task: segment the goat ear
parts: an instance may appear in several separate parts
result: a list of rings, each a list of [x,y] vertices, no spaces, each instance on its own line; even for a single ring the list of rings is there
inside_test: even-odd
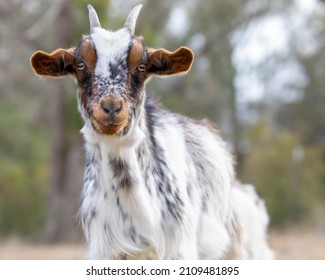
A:
[[[30,61],[33,68],[35,72],[39,75],[57,77],[64,76],[76,73],[73,66],[74,62],[74,49],[70,49],[66,50],[62,49],[58,49],[50,54],[42,51],[38,51],[33,54]]]
[[[164,49],[153,50],[151,49],[148,50],[149,56],[148,73],[150,74],[164,76],[169,75],[173,75],[189,71],[192,65],[194,58],[194,54],[188,47],[182,47],[173,52],[170,52]]]

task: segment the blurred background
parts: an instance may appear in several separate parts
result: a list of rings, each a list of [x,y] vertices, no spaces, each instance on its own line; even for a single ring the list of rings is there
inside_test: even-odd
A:
[[[167,0],[162,1],[140,0],[0,0],[0,259],[85,258],[85,244],[78,221],[78,206],[83,177],[84,152],[80,130],[82,126],[76,103],[76,83],[71,79],[41,79],[34,74],[29,64],[29,58],[35,50],[51,51],[76,45],[83,34],[90,33],[86,6],[89,2],[97,9],[103,28],[114,29],[122,27],[129,12],[139,2],[144,4],[137,23],[136,34],[144,36],[147,46],[174,50],[183,44],[192,48],[196,57],[192,70],[187,76],[161,80],[155,77],[147,86],[147,91],[158,98],[168,109],[196,118],[208,118],[218,124],[219,130],[237,159],[237,175],[242,182],[254,184],[266,203],[271,219],[269,236],[271,245],[279,259],[325,259],[325,12],[325,3],[320,0]]]

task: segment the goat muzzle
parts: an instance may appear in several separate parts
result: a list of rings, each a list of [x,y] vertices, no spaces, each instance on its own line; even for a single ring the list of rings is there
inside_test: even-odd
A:
[[[96,130],[102,134],[111,135],[115,135],[121,132],[126,126],[128,122],[128,105],[124,102],[122,98],[116,97],[118,98],[103,98],[97,103],[93,106],[93,112],[92,123]]]

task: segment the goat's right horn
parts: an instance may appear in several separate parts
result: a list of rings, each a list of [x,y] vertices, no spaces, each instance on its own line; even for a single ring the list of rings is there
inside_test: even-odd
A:
[[[89,14],[90,29],[90,33],[93,33],[94,29],[97,27],[101,28],[100,22],[99,21],[98,16],[95,10],[92,5],[88,4],[87,6]]]

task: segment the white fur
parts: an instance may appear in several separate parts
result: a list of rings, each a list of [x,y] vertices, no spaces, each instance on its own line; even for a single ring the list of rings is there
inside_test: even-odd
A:
[[[109,74],[109,71],[107,66],[111,63],[115,63],[117,58],[123,58],[123,56],[126,61],[126,56],[131,38],[130,33],[125,29],[121,29],[117,31],[113,32],[114,31],[109,31],[99,28],[95,28],[95,32],[91,34],[91,38],[93,42],[96,47],[97,55],[97,62],[95,71],[95,75],[100,77],[107,78]]]
[[[269,222],[269,217],[263,200],[257,196],[254,186],[246,184],[237,183],[232,190],[233,200],[233,204],[236,210],[237,215],[243,231],[243,242],[249,259],[274,259],[274,254],[267,244],[267,229]]]
[[[108,197],[115,197],[110,188],[113,179],[108,168],[108,155],[113,153],[122,156],[127,162],[131,163],[130,168],[137,181],[136,187],[125,195],[123,203],[132,214],[137,226],[143,235],[147,237],[155,248],[158,258],[165,259],[195,259],[199,258],[212,259],[221,259],[231,247],[231,239],[227,227],[231,217],[230,201],[230,186],[233,175],[232,160],[225,148],[224,143],[215,135],[209,133],[207,128],[203,127],[195,133],[207,135],[200,138],[212,165],[206,167],[215,183],[214,189],[210,190],[209,195],[214,204],[208,205],[210,215],[202,215],[199,202],[201,194],[198,186],[194,186],[192,192],[192,201],[188,196],[185,182],[196,173],[194,163],[187,158],[183,132],[177,124],[173,117],[164,121],[169,123],[167,130],[163,132],[157,131],[156,140],[167,154],[167,162],[177,176],[177,180],[180,196],[185,205],[184,208],[186,212],[181,224],[162,224],[162,218],[160,212],[160,202],[156,190],[152,188],[152,193],[150,197],[144,185],[143,180],[134,151],[142,140],[141,125],[133,127],[131,133],[118,141],[115,137],[103,136],[94,133],[91,127],[85,126],[82,131],[86,141],[90,146],[86,145],[87,152],[91,152],[91,146],[99,145],[102,160],[97,171],[100,183],[101,192],[95,197],[88,199],[82,204],[81,212],[89,212],[95,204],[100,214],[91,224],[90,235],[88,237],[90,258],[113,258],[122,253],[136,254],[142,248],[136,248],[134,244],[124,238],[121,218],[114,201],[104,202],[102,198],[102,192],[109,192]],[[102,231],[102,224],[106,221],[110,221],[112,232],[109,237]],[[140,139],[133,142],[129,139]]]

